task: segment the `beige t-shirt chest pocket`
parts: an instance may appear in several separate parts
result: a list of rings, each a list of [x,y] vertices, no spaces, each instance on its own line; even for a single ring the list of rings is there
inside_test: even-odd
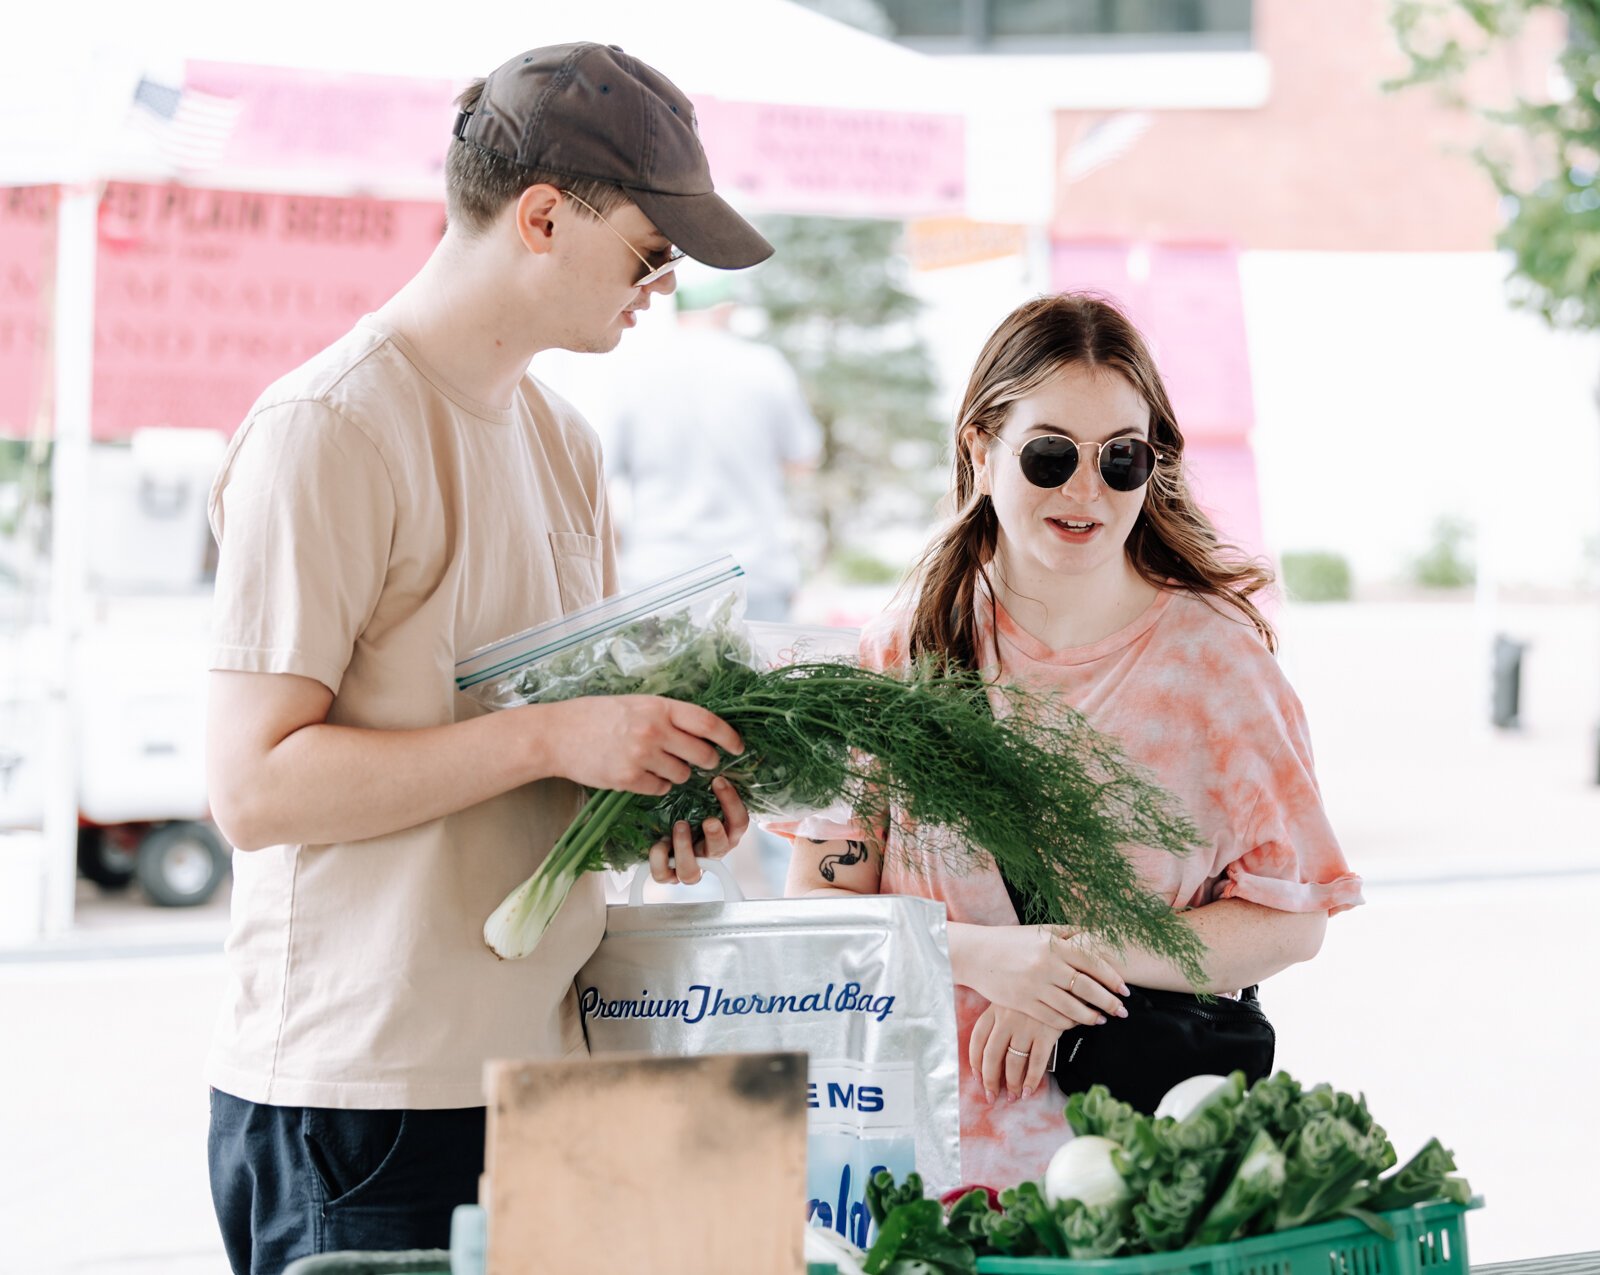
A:
[[[598,537],[578,532],[549,532],[548,536],[554,561],[562,611],[567,614],[600,600],[602,589],[602,542]]]

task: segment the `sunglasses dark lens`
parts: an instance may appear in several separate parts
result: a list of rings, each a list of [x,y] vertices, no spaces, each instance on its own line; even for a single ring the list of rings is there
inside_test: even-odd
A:
[[[1034,485],[1045,488],[1059,488],[1067,482],[1075,470],[1078,460],[1078,449],[1072,441],[1062,436],[1042,436],[1029,441],[1019,452],[1019,466],[1024,478]]]
[[[1099,465],[1102,477],[1108,487],[1121,492],[1133,491],[1145,484],[1151,478],[1156,460],[1154,449],[1143,439],[1130,438],[1113,440],[1099,450]]]

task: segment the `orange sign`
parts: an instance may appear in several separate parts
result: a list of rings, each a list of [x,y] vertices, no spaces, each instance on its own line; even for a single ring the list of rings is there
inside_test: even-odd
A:
[[[957,217],[924,218],[911,222],[908,228],[908,254],[914,268],[921,270],[934,270],[1021,255],[1027,249],[1027,229],[1021,224],[979,222]]]

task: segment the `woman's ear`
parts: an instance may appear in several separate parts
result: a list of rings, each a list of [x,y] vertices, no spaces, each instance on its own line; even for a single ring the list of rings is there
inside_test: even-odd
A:
[[[975,492],[991,496],[988,464],[988,434],[973,425],[966,425],[959,433],[959,445],[965,448],[973,468]]]

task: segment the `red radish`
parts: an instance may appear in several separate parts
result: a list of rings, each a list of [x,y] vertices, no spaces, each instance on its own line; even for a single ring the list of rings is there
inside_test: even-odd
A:
[[[975,1190],[982,1190],[986,1195],[991,1209],[997,1211],[1001,1209],[998,1190],[982,1184],[967,1184],[954,1189],[943,1194],[940,1198],[940,1204],[947,1211],[962,1197]]]

